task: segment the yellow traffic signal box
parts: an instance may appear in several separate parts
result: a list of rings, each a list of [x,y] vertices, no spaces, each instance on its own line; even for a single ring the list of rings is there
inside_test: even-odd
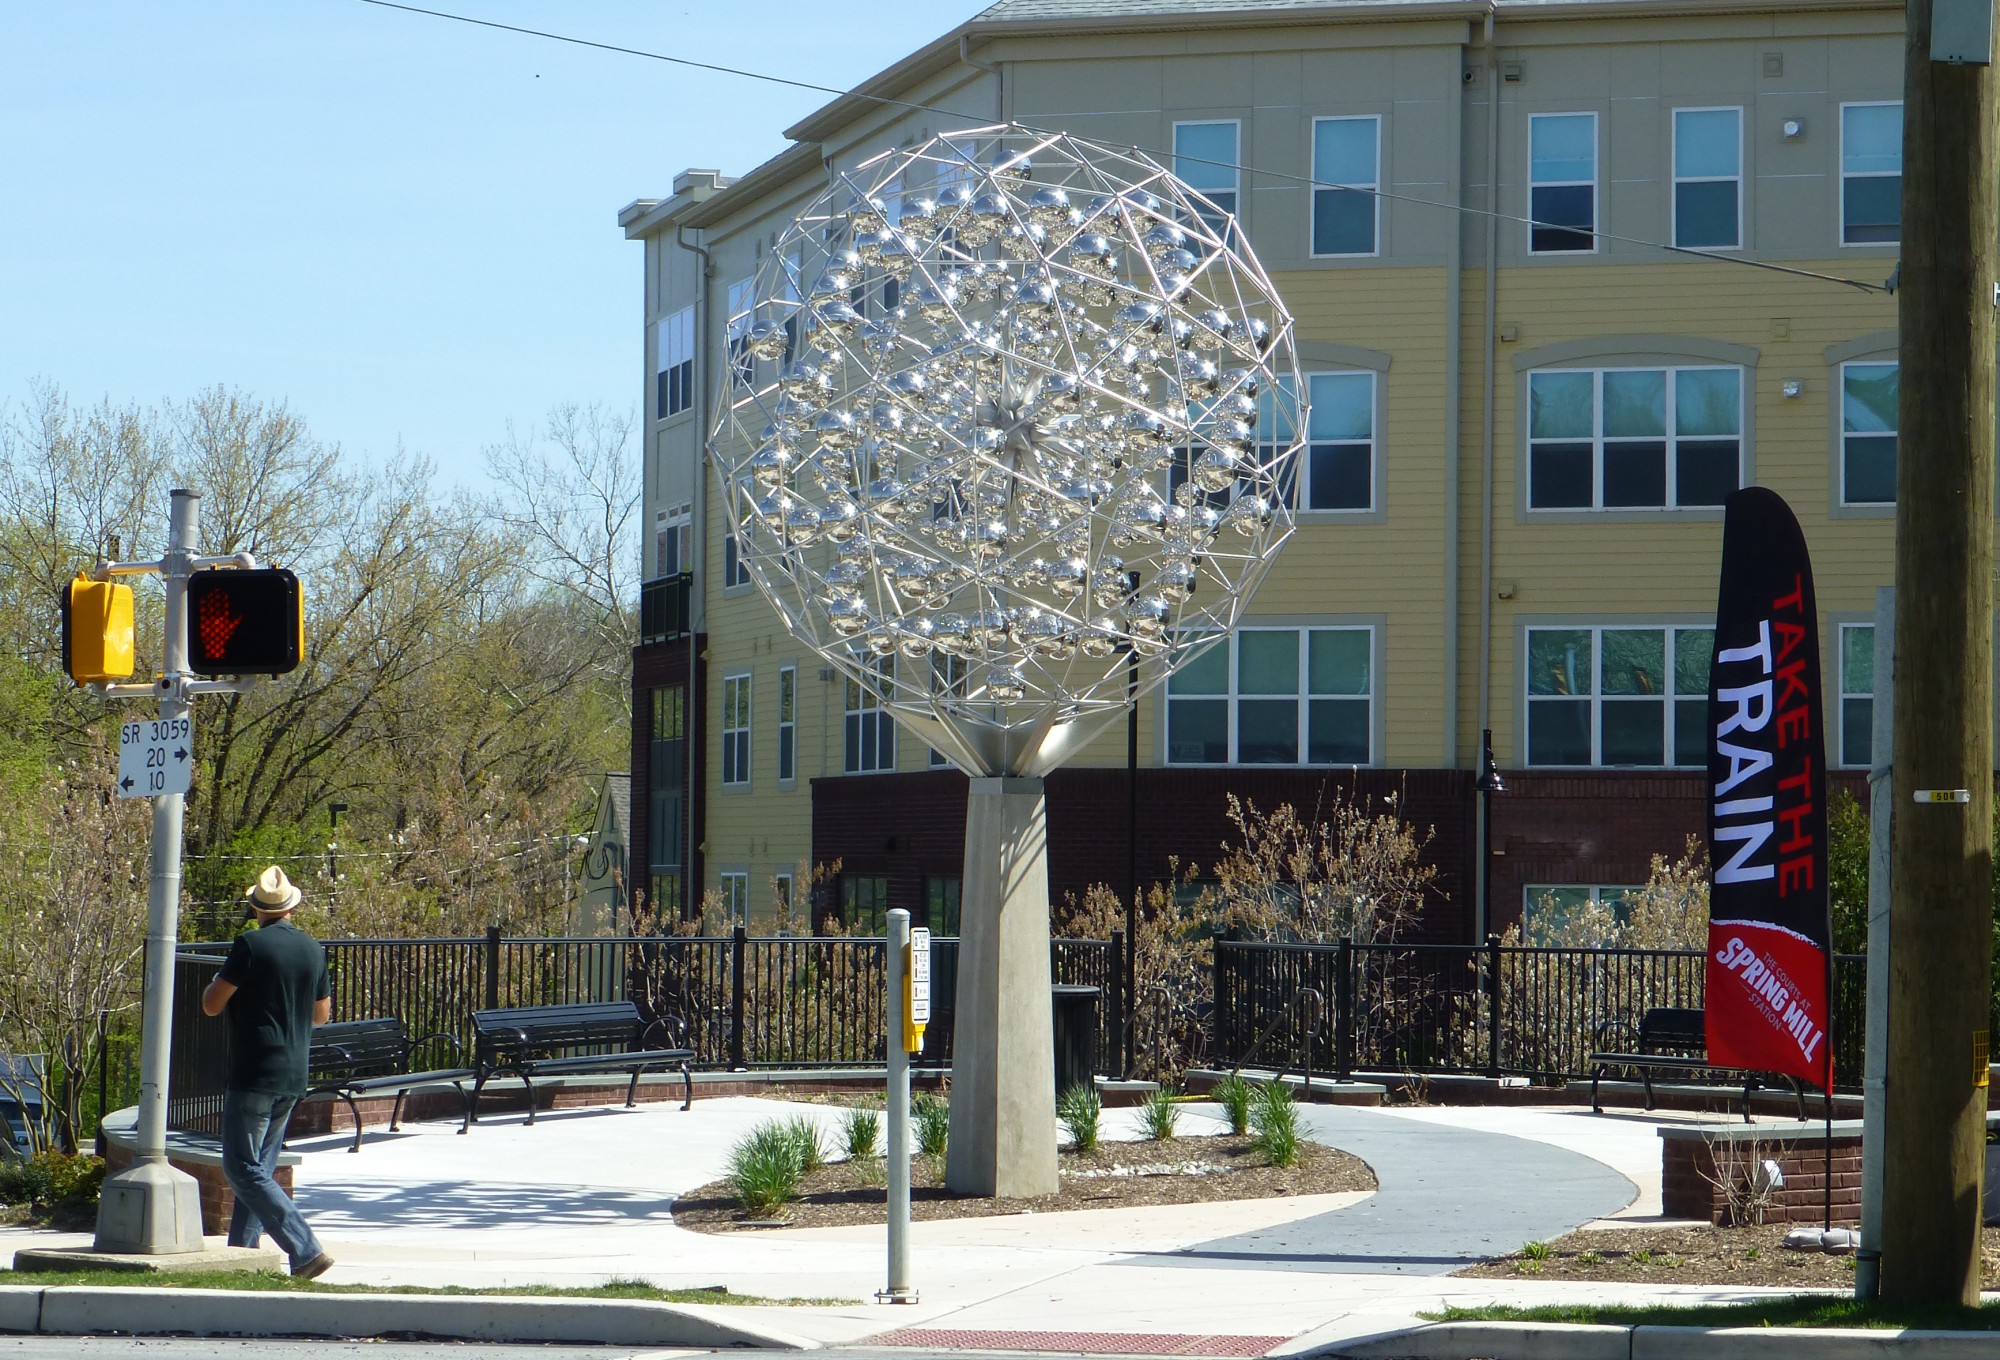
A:
[[[106,581],[96,581],[80,575],[71,582],[61,600],[63,654],[65,670],[78,685],[129,679],[134,671],[134,596],[130,586]]]

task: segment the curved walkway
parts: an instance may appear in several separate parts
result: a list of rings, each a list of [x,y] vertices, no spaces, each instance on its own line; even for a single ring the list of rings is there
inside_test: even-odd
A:
[[[1362,1201],[1337,1210],[1196,1245],[1177,1252],[1142,1258],[1150,1263],[1227,1261],[1255,1267],[1327,1272],[1444,1275],[1476,1261],[1518,1249],[1526,1241],[1551,1239],[1624,1208],[1638,1196],[1638,1186],[1602,1162],[1548,1143],[1472,1129],[1409,1120],[1385,1112],[1335,1106],[1301,1107],[1305,1131],[1315,1140],[1358,1155],[1375,1170],[1380,1189]]]

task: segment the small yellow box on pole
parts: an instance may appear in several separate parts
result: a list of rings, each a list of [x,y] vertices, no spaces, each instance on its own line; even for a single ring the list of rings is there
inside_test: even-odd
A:
[[[64,669],[78,686],[131,678],[134,672],[134,605],[131,587],[113,582],[96,581],[80,574],[70,583],[61,601]]]

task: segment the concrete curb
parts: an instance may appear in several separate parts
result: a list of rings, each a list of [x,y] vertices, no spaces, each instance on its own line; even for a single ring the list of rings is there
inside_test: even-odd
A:
[[[335,1294],[131,1287],[0,1287],[0,1331],[49,1335],[121,1334],[141,1335],[296,1336],[346,1338],[415,1335],[458,1340],[654,1346],[678,1348],[819,1349],[816,1342],[748,1322],[728,1322],[673,1304],[653,1301],[480,1295]]]
[[[1875,1360],[1886,1355],[1911,1360],[1993,1360],[2000,1355],[2000,1333],[1881,1329],[1721,1328],[1563,1324],[1528,1322],[1440,1323],[1329,1344],[1302,1354],[1327,1360],[1549,1360],[1710,1360],[1751,1354],[1763,1360]]]

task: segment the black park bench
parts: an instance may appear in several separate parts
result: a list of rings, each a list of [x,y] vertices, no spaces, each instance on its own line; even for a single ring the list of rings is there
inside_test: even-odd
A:
[[[1705,1012],[1698,1008],[1657,1007],[1644,1010],[1635,1033],[1625,1022],[1611,1021],[1599,1026],[1596,1038],[1600,1049],[1590,1055],[1593,1111],[1602,1113],[1598,1083],[1608,1068],[1637,1068],[1644,1083],[1647,1111],[1654,1109],[1653,1071],[1686,1074],[1730,1073],[1744,1076],[1743,1109],[1745,1122],[1751,1122],[1750,1098],[1760,1084],[1760,1073],[1711,1063],[1706,1058]],[[1790,1079],[1801,1122],[1806,1116],[1803,1091],[1796,1079]],[[1614,1048],[1611,1044],[1623,1040],[1623,1048]]]
[[[685,1046],[646,1046],[655,1035],[683,1038],[686,1024],[677,1017],[668,1016],[646,1023],[633,1001],[624,1001],[481,1010],[473,1012],[476,1076],[466,1110],[465,1127],[476,1121],[477,1096],[494,1077],[513,1075],[528,1089],[528,1125],[535,1123],[533,1079],[597,1073],[629,1073],[626,1108],[634,1107],[639,1076],[647,1071],[678,1070],[684,1081],[684,1111],[692,1107],[691,1063],[696,1054]]]
[[[440,1033],[412,1039],[404,1022],[392,1016],[325,1024],[313,1029],[308,1052],[309,1087],[302,1101],[321,1096],[342,1100],[349,1105],[356,1129],[350,1152],[359,1153],[363,1131],[356,1098],[394,1090],[396,1098],[389,1125],[390,1132],[398,1130],[401,1111],[409,1091],[425,1087],[451,1086],[470,1109],[463,1083],[476,1075],[472,1067],[458,1067],[411,1071],[412,1054],[435,1040],[448,1044],[454,1053],[461,1052],[457,1037]]]

